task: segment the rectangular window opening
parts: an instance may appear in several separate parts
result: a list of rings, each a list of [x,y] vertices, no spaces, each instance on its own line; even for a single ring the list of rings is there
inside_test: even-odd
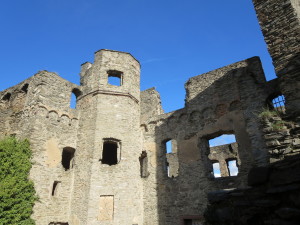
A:
[[[61,183],[61,181],[54,181],[52,186],[52,190],[51,195],[53,196],[57,196],[58,195],[58,191],[60,187]]]
[[[209,146],[209,152],[208,159],[211,161],[212,165],[212,171],[208,171],[213,174],[215,178],[233,176],[237,176],[238,172],[238,168],[237,163],[239,158],[238,155],[238,144],[236,141],[235,135],[226,133],[216,137],[215,135],[211,135],[215,137],[208,140]]]
[[[274,108],[277,112],[282,113],[284,114],[285,112],[285,99],[283,95],[280,95],[278,96],[273,99],[272,98],[272,103]]]
[[[227,144],[235,143],[236,141],[235,135],[233,134],[225,134],[221,135],[215,138],[209,140],[209,146],[212,147],[219,146]]]
[[[108,76],[108,84],[116,86],[120,86],[122,85],[122,81],[123,73],[119,71],[114,70],[110,70],[107,72]]]
[[[166,153],[172,153],[173,152],[172,149],[172,140],[168,140],[166,143]]]
[[[221,177],[220,165],[219,162],[214,162],[213,164],[212,162],[213,168],[213,174],[215,178],[217,178]]]
[[[109,141],[105,141],[103,144],[102,160],[102,164],[115,165],[118,163],[118,143],[116,142]]]
[[[67,170],[68,170],[72,168],[73,166],[73,160],[75,152],[75,149],[70,147],[65,147],[64,149],[63,147],[62,158],[62,162],[61,160],[62,165],[66,171]]]
[[[229,172],[229,176],[237,176],[239,172],[237,164],[237,160],[235,159],[230,159],[232,160],[228,160],[227,163],[228,170]]]
[[[169,139],[163,142],[165,154],[165,160],[166,160],[165,164],[165,168],[167,175],[169,178],[173,178],[178,176],[179,165],[177,153],[177,141],[174,139]]]
[[[202,223],[200,219],[184,219],[183,221],[183,225],[202,225]]]
[[[184,225],[192,225],[192,219],[184,219]]]
[[[166,162],[166,166],[167,176],[170,177],[171,177],[170,174],[170,166],[168,162]]]

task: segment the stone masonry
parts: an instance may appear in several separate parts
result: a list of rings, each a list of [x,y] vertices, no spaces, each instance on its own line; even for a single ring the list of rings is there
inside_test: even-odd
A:
[[[277,73],[278,78],[267,82],[259,58],[253,57],[191,78],[185,83],[186,95],[184,108],[168,113],[163,112],[159,94],[153,87],[140,92],[140,64],[131,54],[112,50],[101,50],[96,52],[94,62],[81,64],[80,85],[74,84],[51,72],[41,71],[17,85],[0,92],[0,137],[11,135],[30,140],[33,156],[30,177],[34,182],[39,201],[35,203],[33,217],[37,225],[193,225],[205,224],[204,214],[209,204],[217,203],[219,208],[232,201],[228,196],[236,196],[236,201],[240,202],[239,196],[248,196],[269,188],[269,182],[273,182],[280,167],[289,172],[288,164],[283,161],[297,156],[300,152],[300,107],[299,64],[300,3],[296,0],[253,0],[260,24]],[[236,143],[213,147],[209,146],[209,140],[226,134],[235,135]],[[256,181],[255,171],[268,171],[270,166],[272,179],[266,178],[262,182]],[[271,101],[281,95],[285,96],[284,111],[277,113],[277,107]],[[228,160],[236,160],[238,168],[238,176],[229,176]],[[219,162],[221,177],[213,177],[213,162]],[[267,212],[287,212],[283,206],[282,209],[268,208]],[[76,107],[70,107],[71,94],[76,96]],[[269,220],[282,221],[282,216],[270,216]],[[248,216],[241,224],[247,224],[247,219],[255,224],[256,220]],[[249,185],[261,185],[259,189],[249,189]],[[298,209],[293,209],[291,219],[299,218],[294,216]],[[172,151],[168,152],[166,143],[171,143]],[[225,220],[230,222],[231,218],[225,216]],[[297,176],[292,182],[298,183]],[[294,168],[298,168],[298,164],[294,162]]]

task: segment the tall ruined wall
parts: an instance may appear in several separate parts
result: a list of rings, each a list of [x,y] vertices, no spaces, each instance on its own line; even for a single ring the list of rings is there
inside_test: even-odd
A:
[[[280,88],[286,99],[287,103],[286,105],[287,113],[291,115],[299,115],[300,113],[300,72],[300,2],[297,0],[253,0],[253,1],[262,31],[275,67],[276,73],[280,80]]]
[[[143,224],[143,203],[142,186],[140,174],[140,168],[139,157],[142,152],[140,124],[140,65],[130,54],[107,50],[102,50],[95,53],[95,60],[93,64],[87,63],[82,66],[81,81],[83,94],[78,99],[78,109],[81,113],[81,118],[79,122],[78,143],[78,154],[79,158],[74,185],[74,196],[72,200],[72,208],[73,214],[72,224],[120,224]],[[117,161],[110,164],[106,163],[105,155],[107,154],[106,143],[113,145],[117,145]],[[108,80],[110,75],[115,76],[120,78],[120,85],[111,85]]]
[[[200,218],[206,207],[207,201],[206,194],[211,190],[216,190],[224,188],[242,187],[246,186],[246,177],[249,170],[253,165],[265,165],[269,162],[257,113],[265,106],[269,93],[266,88],[267,84],[258,58],[251,58],[205,74],[191,78],[186,84],[187,94],[185,108],[166,114],[156,114],[152,117],[148,116],[142,123],[146,125],[144,132],[144,148],[149,158],[149,176],[144,179],[145,203],[145,224],[155,224],[156,219],[162,224],[180,224],[181,218]],[[240,161],[238,177],[227,177],[216,179],[212,177],[212,164],[209,158],[210,151],[208,140],[223,134],[235,134],[238,145],[238,157]],[[168,139],[176,142],[176,147],[171,154],[166,152],[165,143]],[[149,92],[144,98],[151,105],[156,105],[156,92]],[[170,172],[173,166],[177,167],[177,174],[173,171],[170,177]],[[173,157],[177,156],[177,162]],[[157,207],[152,206],[157,203]]]
[[[259,23],[265,39],[270,54],[273,60],[274,65],[277,72],[278,72],[285,68],[292,58],[296,56],[300,51],[300,36],[300,5],[299,1],[295,0],[253,0]]]
[[[40,201],[35,202],[33,218],[37,225],[42,224],[48,224],[54,221],[67,221],[66,215],[70,206],[70,200],[72,181],[74,174],[72,169],[66,171],[62,164],[62,152],[64,147],[69,147],[76,148],[76,136],[77,130],[78,114],[75,109],[70,109],[70,99],[73,88],[77,86],[69,82],[52,73],[46,71],[42,71],[31,77],[20,84],[4,91],[4,95],[11,92],[11,98],[6,103],[6,110],[1,109],[1,113],[12,112],[9,119],[4,117],[4,120],[9,121],[9,126],[1,123],[1,130],[6,130],[8,134],[14,134],[18,137],[27,138],[30,140],[31,146],[33,153],[33,166],[30,173],[30,177],[34,182],[35,188]],[[55,182],[57,182],[56,190],[52,190]]]
[[[28,84],[31,80],[29,79],[13,87],[7,89],[1,92],[0,93],[0,128],[1,126],[0,135],[1,137],[7,135],[15,135],[20,132],[19,128],[21,127],[19,125],[22,121],[22,117],[24,113],[25,106],[27,102],[28,96]]]
[[[76,148],[76,141],[77,127],[79,116],[75,109],[70,109],[70,100],[72,89],[77,86],[62,79],[55,74],[47,72],[42,72],[35,76],[30,85],[33,95],[29,104],[30,110],[27,124],[30,130],[30,141],[33,152],[33,166],[30,175],[34,182],[37,193],[41,200],[35,204],[33,217],[37,222],[37,224],[47,224],[58,221],[67,222],[66,216],[70,208],[70,201],[72,184],[74,175],[74,171],[72,168],[66,171],[62,164],[62,156],[63,148],[68,147]]]

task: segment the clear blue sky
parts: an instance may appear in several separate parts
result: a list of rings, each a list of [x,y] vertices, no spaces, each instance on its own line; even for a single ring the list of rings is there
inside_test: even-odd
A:
[[[0,48],[1,76],[0,91],[10,87],[33,75],[40,70],[46,70],[56,72],[65,79],[78,84],[80,65],[87,61],[93,61],[93,53],[100,49],[109,49],[129,52],[139,60],[142,66],[141,79],[141,89],[144,90],[154,86],[161,94],[164,110],[168,112],[183,107],[185,94],[184,84],[189,78],[253,56],[260,56],[262,60],[268,80],[275,78],[274,71],[257,20],[251,0],[216,0],[212,1],[196,0],[53,0],[2,0],[0,10],[0,23],[2,31],[0,36],[1,50]]]

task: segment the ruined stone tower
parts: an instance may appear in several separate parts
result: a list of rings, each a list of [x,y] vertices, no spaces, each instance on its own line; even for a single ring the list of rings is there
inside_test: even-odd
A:
[[[142,224],[142,189],[139,170],[139,155],[141,151],[140,112],[140,65],[130,54],[114,51],[102,50],[95,53],[95,60],[93,64],[89,63],[82,64],[81,78],[82,92],[77,101],[77,108],[80,112],[80,117],[77,147],[77,156],[76,169],[81,176],[75,179],[73,188],[82,190],[86,197],[82,198],[82,193],[75,193],[73,200],[74,210],[75,214],[82,215],[82,219],[83,224],[93,224],[98,221],[109,221],[115,217],[115,224]],[[117,79],[116,83],[113,85],[108,82],[111,77]],[[111,207],[119,210],[104,211],[110,209]],[[82,207],[77,207],[80,201]],[[99,202],[101,207],[99,212]]]

